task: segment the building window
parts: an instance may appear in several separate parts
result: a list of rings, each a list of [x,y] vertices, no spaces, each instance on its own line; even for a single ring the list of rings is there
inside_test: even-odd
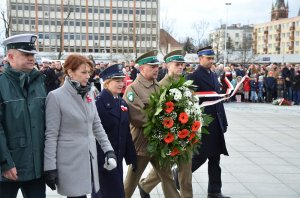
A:
[[[235,37],[239,37],[239,33],[235,33]]]
[[[296,41],[295,44],[295,46],[299,46],[299,41]]]

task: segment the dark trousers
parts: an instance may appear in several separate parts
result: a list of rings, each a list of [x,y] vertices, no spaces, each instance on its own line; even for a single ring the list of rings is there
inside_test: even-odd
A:
[[[0,182],[0,197],[3,198],[16,198],[19,190],[20,188],[24,197],[29,198],[45,198],[46,196],[46,188],[44,179],[34,179],[36,180],[32,180],[24,182]]]
[[[200,155],[194,155],[192,159],[192,172],[196,171],[201,165],[205,163],[207,159],[209,160],[208,163],[208,174],[209,178],[208,187],[208,193],[221,193],[222,182],[221,181],[221,174],[220,159],[220,155],[208,157],[204,157]]]

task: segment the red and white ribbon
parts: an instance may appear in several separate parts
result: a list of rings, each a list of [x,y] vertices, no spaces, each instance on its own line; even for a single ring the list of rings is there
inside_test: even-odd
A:
[[[226,100],[234,96],[238,89],[244,81],[248,76],[244,76],[241,81],[237,83],[236,87],[233,90],[233,87],[231,83],[230,82],[226,76],[225,79],[224,79],[227,86],[226,94],[218,94],[218,93],[214,91],[202,92],[195,92],[194,94],[200,98],[211,97],[219,97],[221,98],[213,101],[205,101],[202,103],[201,103],[200,107],[203,107],[213,105],[225,100]]]

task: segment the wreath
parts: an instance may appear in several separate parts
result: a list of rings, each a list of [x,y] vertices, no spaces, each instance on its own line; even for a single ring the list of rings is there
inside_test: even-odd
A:
[[[150,97],[149,103],[145,110],[148,119],[145,125],[144,134],[148,141],[147,149],[149,154],[157,160],[160,166],[166,166],[171,167],[175,164],[178,164],[182,162],[188,162],[191,158],[191,154],[198,151],[197,150],[201,143],[201,134],[208,132],[202,127],[208,125],[212,119],[210,116],[203,114],[199,104],[199,98],[193,95],[193,81],[189,80],[187,81],[183,76],[177,81],[171,80],[170,85],[162,88],[157,92],[153,93]]]

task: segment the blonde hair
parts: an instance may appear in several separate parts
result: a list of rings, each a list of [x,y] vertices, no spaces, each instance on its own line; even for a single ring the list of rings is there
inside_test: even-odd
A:
[[[113,80],[111,79],[106,79],[103,83],[103,87],[104,89],[108,89],[108,84]]]

